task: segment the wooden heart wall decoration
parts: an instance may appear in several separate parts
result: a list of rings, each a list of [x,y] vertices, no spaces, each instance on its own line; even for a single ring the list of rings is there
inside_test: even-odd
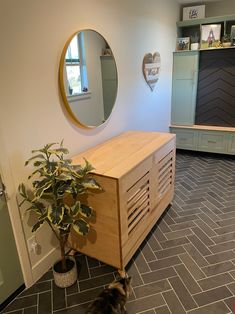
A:
[[[142,69],[144,77],[151,90],[152,92],[159,78],[160,69],[160,65],[161,61],[160,55],[157,51],[153,54],[149,53],[144,56],[143,61]]]

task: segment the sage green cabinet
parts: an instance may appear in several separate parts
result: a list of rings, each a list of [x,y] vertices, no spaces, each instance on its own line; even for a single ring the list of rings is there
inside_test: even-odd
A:
[[[198,138],[198,133],[191,129],[186,130],[186,129],[175,128],[171,128],[171,133],[175,133],[176,135],[176,147],[181,149],[196,150],[197,146]]]
[[[234,133],[232,134],[233,133],[229,134],[228,147],[228,152],[234,155],[235,155],[235,135]]]
[[[223,153],[227,151],[227,138],[228,134],[227,132],[223,132],[205,131],[199,131],[198,138],[198,150],[201,151],[212,152]]]
[[[187,126],[170,126],[170,132],[176,134],[176,148],[180,149],[216,153],[235,155],[235,128],[223,128],[208,126],[206,131],[205,127],[200,128],[200,127],[195,125],[191,127]]]
[[[199,52],[188,51],[186,52],[175,52],[173,60],[173,72],[172,95],[172,114],[171,118],[172,124],[177,125],[194,125],[195,117],[195,111],[197,91],[198,72],[198,68]]]

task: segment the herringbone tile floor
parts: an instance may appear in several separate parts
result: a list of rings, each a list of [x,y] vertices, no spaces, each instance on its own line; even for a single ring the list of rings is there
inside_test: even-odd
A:
[[[177,314],[221,314],[232,313],[235,301],[235,160],[231,157],[184,153],[186,152],[177,153],[175,195],[173,205],[164,214],[150,233],[127,267],[127,272],[132,278],[133,292],[127,306],[127,313],[164,314],[170,313]],[[81,270],[78,282],[72,287],[65,289],[59,289],[53,283],[51,271],[47,272],[34,286],[24,292],[11,303],[5,311],[17,314],[47,314],[51,313],[66,314],[83,313],[89,303],[103,288],[107,284],[113,280],[115,275],[115,270],[111,267],[89,258],[80,254],[79,259]]]

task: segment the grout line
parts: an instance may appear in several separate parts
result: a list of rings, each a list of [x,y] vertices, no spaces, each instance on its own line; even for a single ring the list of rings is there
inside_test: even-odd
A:
[[[214,243],[214,244],[206,246],[209,247],[215,244],[216,246],[216,244],[213,240],[211,236],[210,238],[203,230],[202,228],[201,230],[201,227],[197,225],[197,229],[198,227],[204,235],[205,233],[205,235],[208,239],[213,241]],[[193,228],[195,227],[192,227],[189,229]],[[194,232],[193,233],[196,235]],[[201,239],[200,240],[203,242]]]
[[[87,258],[87,256],[85,256],[86,263],[88,271],[89,277],[90,279],[91,277],[91,275],[89,266]]]
[[[54,308],[53,304],[54,302],[53,295],[53,281],[51,281],[51,306],[52,314],[54,309],[53,306]]]
[[[111,270],[113,271],[110,271],[106,273],[90,277],[91,278],[81,279],[80,278],[79,282],[83,282],[89,280],[101,277],[107,275],[111,274],[116,272],[116,270]]]
[[[162,297],[165,302],[168,309],[171,314],[172,314],[172,312],[169,307],[168,302],[167,304],[166,300],[163,295],[163,292],[161,292]],[[168,280],[168,284],[171,286],[169,282]],[[167,291],[172,291],[172,289],[171,289]],[[165,291],[164,290],[164,292],[165,292]],[[155,310],[155,312],[156,312],[156,311]]]
[[[38,292],[37,299],[37,314],[39,314],[39,294]]]
[[[203,243],[198,236],[194,233],[194,236],[197,237],[198,241],[199,240],[211,253],[212,254],[204,255],[197,249],[201,256],[202,254],[203,258],[205,256],[213,255],[215,253],[211,252],[210,248]],[[189,241],[189,243],[193,244],[196,249],[195,245],[192,243],[193,242],[188,239]]]
[[[144,285],[144,282],[138,268],[136,263],[134,259],[133,262],[136,268],[142,282]],[[150,272],[151,272],[151,271],[150,270]]]
[[[40,293],[48,292],[52,290],[50,289],[46,290],[44,290],[42,291],[29,294],[22,296],[17,296],[17,299],[23,299],[23,298],[31,296],[36,295]]]
[[[192,276],[193,280],[194,280],[201,290],[202,291],[203,291],[201,287],[198,283],[198,280],[195,279],[193,275],[194,274],[191,274],[191,273],[187,268],[185,264],[183,262],[184,267],[188,270],[189,274]],[[182,280],[180,275],[175,267],[176,266],[178,265],[176,265],[175,264],[174,269],[176,272],[178,276],[181,280],[184,284],[183,280]],[[194,295],[191,293],[190,291],[190,295]]]
[[[186,310],[178,296],[172,286],[169,280],[168,281],[170,286],[171,286],[172,289],[171,292],[172,290],[178,300],[182,307],[185,311],[186,313]],[[165,300],[166,304],[167,303],[166,299],[164,298]],[[164,297],[164,294],[163,296]]]
[[[208,293],[206,292],[211,291],[215,289],[217,289],[223,287],[228,287],[225,285],[230,284],[234,282],[230,282],[230,283],[225,284],[214,287],[206,290],[201,290],[203,291],[198,293],[192,294],[191,295],[193,296],[204,293]],[[233,292],[232,295],[233,297]]]
[[[140,300],[150,297],[161,294],[163,292],[158,292],[156,293],[155,293],[143,296],[144,297],[140,297],[137,299],[128,301],[128,304],[135,302],[138,300]],[[164,292],[167,292],[172,290],[170,289],[166,290]]]

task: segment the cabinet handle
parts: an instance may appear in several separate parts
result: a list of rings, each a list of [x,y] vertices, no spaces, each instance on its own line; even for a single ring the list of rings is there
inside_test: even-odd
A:
[[[217,142],[216,141],[208,140],[208,143],[211,143],[216,144]]]

